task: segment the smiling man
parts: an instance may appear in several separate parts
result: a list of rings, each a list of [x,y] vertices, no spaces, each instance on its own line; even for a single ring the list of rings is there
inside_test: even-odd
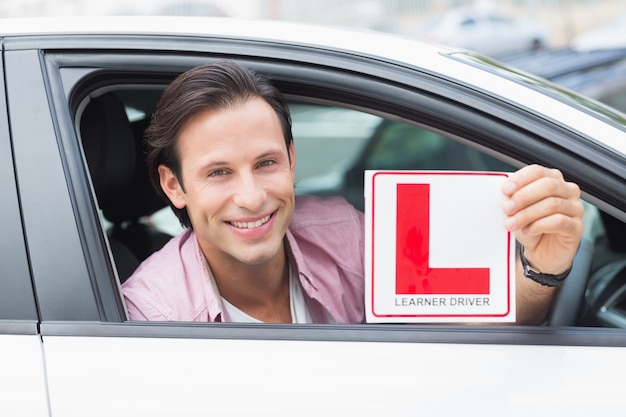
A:
[[[294,197],[294,184],[296,161],[289,112],[279,92],[268,81],[238,64],[229,61],[201,66],[182,74],[164,92],[146,135],[150,176],[155,188],[167,200],[186,230],[145,261],[122,286],[130,320],[219,321],[293,323],[360,323],[364,321],[364,216],[341,198]],[[518,241],[524,246],[525,261],[542,274],[527,277],[518,259],[518,322],[539,323],[545,316],[555,291],[550,277],[566,276],[582,235],[582,208],[578,186],[564,181],[560,171],[530,165],[512,175],[503,186],[507,229],[517,232]]]

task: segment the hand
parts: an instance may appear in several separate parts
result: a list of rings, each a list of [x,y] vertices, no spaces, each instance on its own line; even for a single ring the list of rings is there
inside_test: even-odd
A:
[[[525,247],[525,256],[533,268],[548,274],[558,274],[567,270],[571,265],[582,235],[583,227],[582,218],[584,210],[580,198],[580,190],[577,184],[565,181],[561,172],[556,169],[551,169],[537,165],[529,165],[512,174],[502,185],[502,191],[506,198],[503,204],[503,210],[507,216],[504,224],[506,229],[516,234],[516,239]]]

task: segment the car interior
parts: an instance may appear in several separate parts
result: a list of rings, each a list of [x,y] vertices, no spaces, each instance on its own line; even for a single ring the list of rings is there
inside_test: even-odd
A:
[[[150,183],[144,157],[142,138],[149,119],[141,119],[131,123],[126,111],[124,103],[116,93],[108,92],[91,100],[82,113],[80,131],[85,156],[91,175],[93,185],[103,217],[108,222],[107,235],[121,282],[128,278],[142,261],[165,244],[172,236],[159,230],[148,222],[141,220],[167,205],[156,193]]]
[[[86,97],[76,113],[77,127],[111,254],[120,282],[124,282],[143,260],[159,249],[182,228],[168,206],[152,188],[146,169],[143,136],[164,85],[150,89],[123,86],[95,91]],[[358,209],[363,210],[363,170],[368,169],[444,169],[494,171],[512,171],[513,167],[468,145],[416,125],[380,118],[369,122],[371,126],[360,133],[362,137],[350,139],[351,128],[345,138],[331,137],[333,141],[344,140],[348,143],[341,158],[322,171],[315,169],[318,157],[302,164],[303,158],[298,158],[298,166],[311,173],[296,184],[296,194],[342,195]],[[578,326],[626,327],[626,224],[586,203],[585,237],[592,242],[595,252],[585,294],[585,301],[579,310]],[[344,108],[294,101],[290,102],[295,133],[300,123],[310,123],[312,114],[318,127],[321,115],[329,115],[322,123],[331,123]],[[296,154],[299,146],[299,138],[295,136]]]

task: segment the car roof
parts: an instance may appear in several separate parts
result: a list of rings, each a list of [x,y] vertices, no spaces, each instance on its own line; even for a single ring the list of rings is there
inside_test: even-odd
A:
[[[407,63],[421,67],[420,63],[427,63],[432,66],[444,66],[445,59],[440,53],[453,50],[442,46],[425,43],[406,37],[368,30],[362,30],[280,21],[238,19],[227,17],[151,16],[89,16],[78,17],[0,18],[0,37],[94,35],[115,35],[176,36],[249,40],[259,40],[278,44],[307,46],[320,49],[349,51],[366,56],[378,56],[393,61]]]
[[[65,39],[75,35],[81,39],[88,35],[100,35],[104,38],[111,36],[176,36],[259,41],[277,45],[302,46],[323,51],[340,51],[350,55],[367,57],[392,63],[462,84],[493,97],[500,97],[508,102],[542,115],[589,137],[601,137],[604,144],[626,154],[626,120],[620,115],[609,117],[616,124],[607,124],[606,109],[599,112],[595,103],[582,111],[581,105],[586,100],[565,95],[550,83],[544,84],[538,79],[529,80],[501,66],[498,62],[476,54],[468,54],[464,51],[430,44],[406,37],[367,30],[357,30],[279,21],[251,20],[217,17],[140,16],[88,17],[0,18],[0,36],[7,40],[13,37],[51,37]],[[548,96],[553,100],[546,99],[546,93],[552,91]],[[106,48],[106,42],[102,42],[102,48]]]
[[[0,37],[39,35],[83,35],[87,34],[124,35],[136,34],[155,35],[205,36],[247,39],[262,39],[291,44],[304,44],[324,46],[341,47],[358,50],[363,41],[352,36],[344,36],[348,33],[359,33],[358,38],[379,39],[368,47],[383,52],[398,48],[389,48],[388,44],[381,47],[381,38],[404,39],[398,36],[370,30],[347,29],[338,27],[280,21],[239,19],[230,17],[180,16],[89,16],[83,17],[0,18]],[[434,54],[439,50],[446,48],[425,44],[417,47],[420,53]],[[407,37],[404,42],[414,42]]]

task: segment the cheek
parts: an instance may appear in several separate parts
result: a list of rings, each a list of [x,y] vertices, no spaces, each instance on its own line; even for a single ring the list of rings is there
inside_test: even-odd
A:
[[[265,184],[266,189],[282,195],[289,195],[294,194],[294,179],[293,175],[279,175],[281,176],[276,176],[268,180]]]
[[[201,218],[205,218],[209,219],[215,216],[219,212],[221,208],[225,206],[229,197],[229,187],[219,187],[211,186],[200,190],[196,190],[192,193],[187,193],[187,207],[191,217]]]

